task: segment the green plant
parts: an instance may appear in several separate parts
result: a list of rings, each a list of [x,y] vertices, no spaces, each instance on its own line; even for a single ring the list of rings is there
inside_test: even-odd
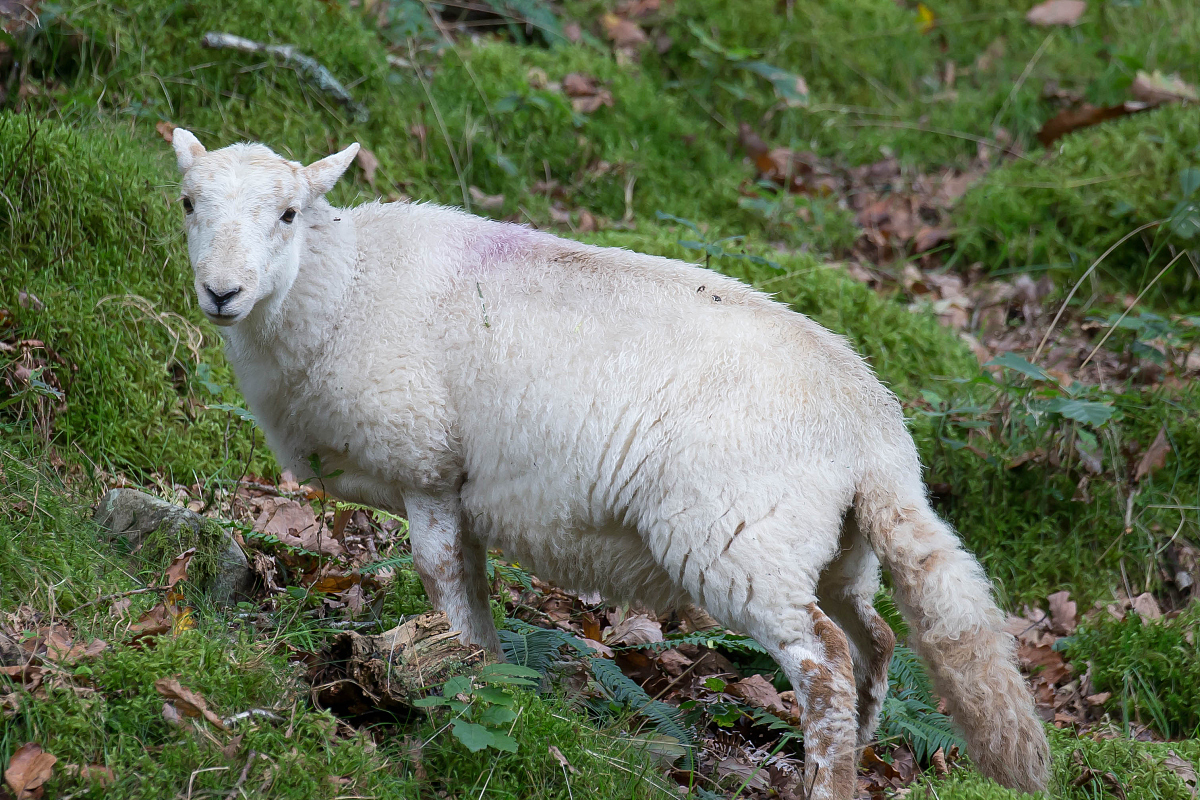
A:
[[[415,706],[423,708],[446,707],[452,716],[443,728],[450,727],[453,735],[472,753],[488,748],[509,752],[517,752],[518,744],[510,735],[512,728],[505,732],[504,727],[516,722],[517,714],[513,709],[516,699],[509,686],[533,687],[541,676],[536,670],[517,664],[492,664],[482,668],[477,675],[452,677],[441,686],[441,695],[430,695],[414,702]]]

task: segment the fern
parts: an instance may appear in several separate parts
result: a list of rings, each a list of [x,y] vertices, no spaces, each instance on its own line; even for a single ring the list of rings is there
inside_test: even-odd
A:
[[[360,573],[368,575],[375,574],[385,569],[410,566],[413,562],[413,558],[411,554],[405,554],[384,559],[379,561],[364,565],[360,569]]]
[[[952,747],[964,748],[964,743],[951,727],[949,718],[924,702],[913,692],[905,691],[898,696],[890,695],[885,699],[880,725],[880,731],[884,738],[898,738],[906,741],[919,761],[927,762],[940,747],[947,753]]]
[[[529,626],[532,630],[525,631],[503,630],[498,631],[507,661],[536,670],[544,675],[549,669],[562,646],[569,644],[565,639],[574,638],[560,631],[539,628]]]
[[[767,651],[756,641],[750,637],[721,630],[709,630],[683,634],[676,634],[665,637],[662,641],[631,645],[620,649],[648,649],[656,652],[685,644],[701,645],[712,649],[721,648],[745,654],[759,654],[766,655]]]
[[[652,699],[636,682],[626,676],[612,660],[599,657],[588,658],[592,673],[614,702],[630,708],[650,720],[658,732],[676,739],[684,749],[684,760],[683,769],[690,771],[695,767],[694,755],[696,744],[678,709],[664,702]]]
[[[906,691],[913,693],[927,705],[936,705],[932,683],[923,665],[913,650],[904,644],[897,644],[889,668],[890,691],[894,696]]]

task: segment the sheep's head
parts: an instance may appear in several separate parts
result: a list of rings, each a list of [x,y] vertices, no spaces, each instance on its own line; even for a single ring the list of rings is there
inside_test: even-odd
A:
[[[181,193],[190,260],[194,271],[194,285],[202,311],[215,324],[226,326],[241,322],[259,302],[286,294],[296,277],[304,235],[305,210],[335,185],[360,148],[356,143],[340,152],[306,166],[284,159],[262,144],[237,144],[208,153],[192,133],[177,127],[173,133],[173,145],[182,176]]]

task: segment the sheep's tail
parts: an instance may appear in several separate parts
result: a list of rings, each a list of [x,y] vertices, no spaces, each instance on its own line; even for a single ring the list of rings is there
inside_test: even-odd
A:
[[[992,598],[990,583],[976,559],[964,550],[956,534],[931,510],[918,477],[908,481],[877,473],[860,484],[855,507],[857,522],[892,577],[898,605],[910,625],[912,645],[930,669],[934,683],[967,743],[969,755],[984,775],[1004,785],[1032,793],[1046,788],[1050,763],[1048,743],[1030,693],[1016,666],[1014,637],[1002,630],[1003,616]]]

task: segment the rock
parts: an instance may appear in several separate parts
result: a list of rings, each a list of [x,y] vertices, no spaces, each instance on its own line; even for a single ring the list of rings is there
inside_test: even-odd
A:
[[[215,605],[227,607],[249,593],[255,576],[245,554],[230,533],[213,520],[157,497],[132,489],[112,489],[101,498],[95,514],[97,524],[126,543],[130,551],[149,562],[161,561],[164,568],[174,556],[191,547],[197,548],[197,557],[193,564],[192,574]]]

